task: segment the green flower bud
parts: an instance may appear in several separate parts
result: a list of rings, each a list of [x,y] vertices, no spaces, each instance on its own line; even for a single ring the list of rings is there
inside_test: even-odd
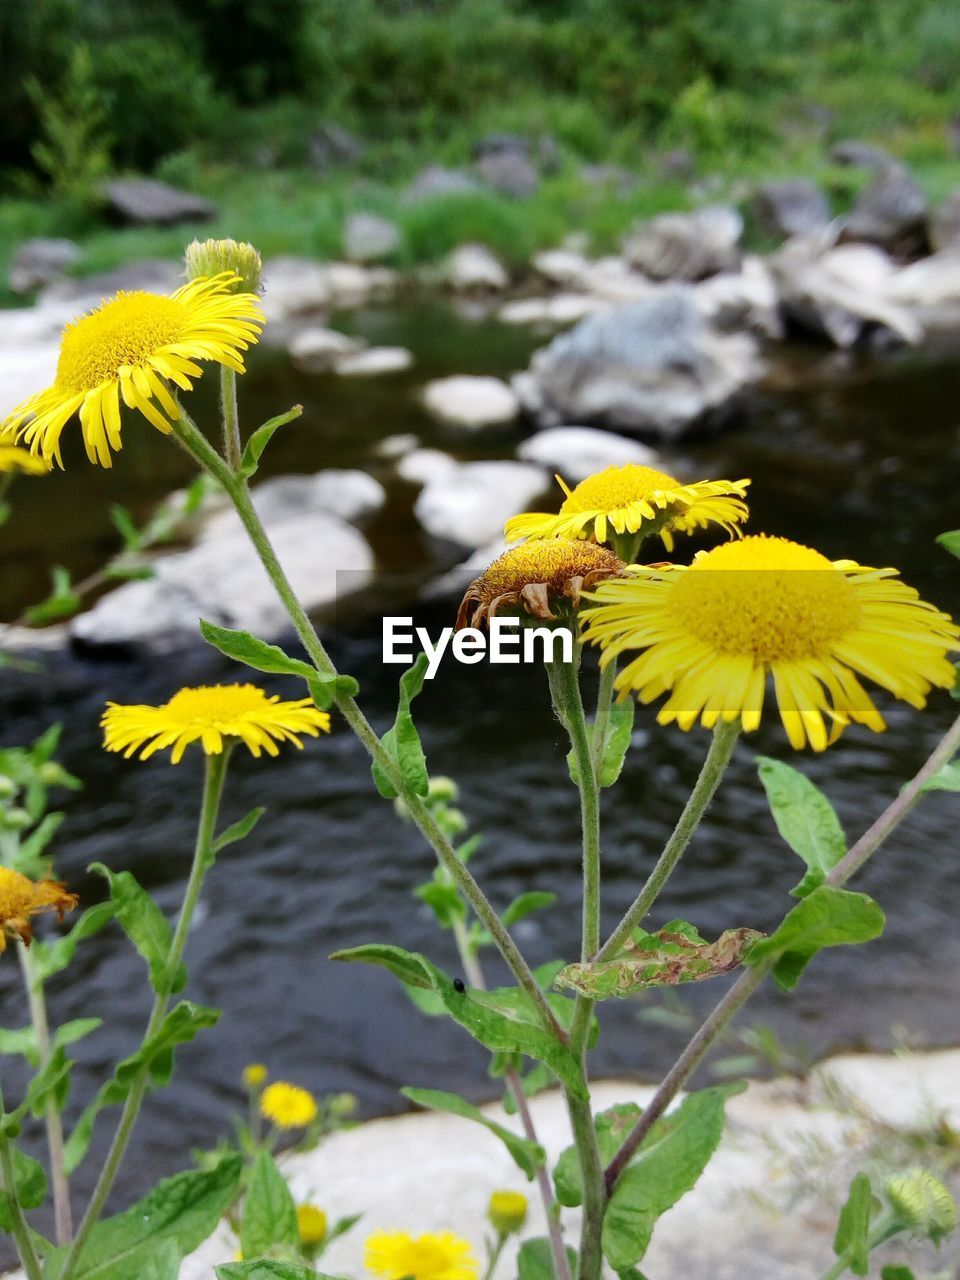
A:
[[[449,803],[457,800],[459,793],[459,788],[454,780],[446,776],[430,777],[428,799]]]
[[[0,823],[5,829],[13,831],[22,831],[30,825],[32,820],[29,813],[21,807],[7,809],[0,817]]]
[[[506,1236],[520,1231],[526,1220],[528,1205],[526,1197],[521,1193],[509,1191],[497,1191],[492,1194],[488,1209],[489,1220],[495,1231],[500,1235]]]
[[[251,244],[230,239],[210,239],[202,242],[195,240],[185,250],[186,275],[190,281],[199,277],[212,277],[224,272],[234,272],[239,278],[234,292],[257,293],[261,292],[262,260],[260,253]]]
[[[0,801],[9,798],[16,794],[18,788],[15,782],[9,777],[0,775]]]
[[[922,1169],[911,1169],[904,1174],[890,1179],[885,1187],[887,1197],[894,1211],[902,1221],[905,1228],[938,1243],[956,1228],[958,1220],[957,1204],[944,1184],[931,1173]]]
[[[332,1095],[328,1100],[328,1105],[331,1115],[340,1118],[347,1118],[357,1111],[358,1101],[354,1094],[347,1092]]]

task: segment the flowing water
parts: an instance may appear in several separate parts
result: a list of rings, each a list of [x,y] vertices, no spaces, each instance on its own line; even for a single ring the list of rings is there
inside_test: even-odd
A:
[[[278,763],[256,763],[238,751],[228,782],[224,822],[261,803],[269,809],[255,835],[227,852],[209,876],[200,919],[188,945],[192,999],[224,1007],[222,1023],[182,1050],[175,1085],[147,1105],[121,1188],[123,1198],[184,1164],[189,1147],[214,1143],[241,1102],[240,1068],[253,1059],[315,1091],[352,1090],[365,1116],[399,1109],[401,1084],[442,1087],[484,1098],[497,1092],[485,1076],[486,1055],[454,1024],[425,1021],[386,972],[329,962],[335,948],[380,939],[423,951],[456,973],[455,950],[410,893],[432,870],[430,850],[373,795],[364,753],[340,724],[331,736]],[[960,444],[956,351],[896,351],[867,357],[790,347],[723,434],[688,443],[664,462],[690,476],[752,476],[753,527],[812,542],[829,555],[893,565],[941,606],[960,613],[960,567],[932,544],[936,533],[960,524],[955,500]],[[463,807],[484,839],[473,868],[498,906],[525,890],[548,887],[559,894],[555,905],[518,926],[517,936],[534,963],[576,954],[579,923],[577,807],[540,670],[446,664],[416,705],[431,768],[461,782]],[[200,647],[168,661],[71,654],[50,660],[44,676],[2,675],[0,711],[3,744],[27,742],[55,719],[64,725],[62,760],[87,784],[83,794],[66,798],[67,819],[57,851],[59,873],[89,902],[103,889],[84,869],[95,859],[133,872],[172,913],[188,870],[202,766],[123,762],[100,751],[97,724],[104,700],[162,702],[179,684],[237,678],[238,669]],[[408,432],[465,456],[508,456],[520,432],[468,443],[428,422],[414,392],[429,377],[458,372],[505,374],[524,365],[538,339],[436,303],[415,301],[341,318],[373,342],[407,344],[417,358],[412,374],[368,381],[297,376],[282,353],[261,349],[242,388],[242,411],[250,424],[301,400],[307,412],[271,446],[270,473],[360,465],[385,480],[390,501],[369,532],[383,568],[439,569],[442,557],[416,529],[412,488],[394,480],[374,447],[386,435]],[[744,1021],[773,1025],[786,1043],[816,1055],[839,1049],[888,1048],[898,1027],[931,1045],[958,1041],[959,887],[956,797],[931,795],[859,881],[888,911],[887,933],[867,950],[835,950],[817,959],[791,998],[764,989]],[[17,487],[15,519],[2,531],[0,579],[6,617],[38,594],[52,561],[82,573],[100,565],[114,547],[107,504],[120,500],[139,513],[189,477],[184,457],[156,433],[131,423],[112,473],[89,468],[75,451],[65,475]],[[780,918],[802,867],[777,837],[755,777],[754,753],[790,754],[780,731],[772,727],[741,745],[727,783],[657,910],[657,918],[688,917],[709,936],[736,924],[768,929]],[[621,782],[604,803],[604,915],[610,926],[635,893],[675,819],[705,751],[705,734],[660,730],[643,711]],[[97,1012],[106,1026],[77,1047],[76,1108],[117,1059],[137,1044],[148,1002],[143,965],[117,929],[82,947],[72,970],[51,985],[56,1020]],[[861,831],[920,763],[955,707],[941,693],[926,714],[890,706],[888,734],[852,731],[826,757],[803,757],[802,768],[829,791],[850,834]],[[682,1015],[654,1024],[627,1004],[606,1010],[594,1070],[654,1076],[685,1039]],[[378,730],[392,719],[398,669],[380,663],[379,615],[324,633],[340,668],[361,680],[363,704]],[[24,1017],[14,964],[0,966],[5,1026]],[[455,601],[415,606],[416,622],[436,629],[451,622]],[[719,994],[719,983],[684,989],[684,1007],[703,1011]],[[505,976],[491,958],[491,979]]]

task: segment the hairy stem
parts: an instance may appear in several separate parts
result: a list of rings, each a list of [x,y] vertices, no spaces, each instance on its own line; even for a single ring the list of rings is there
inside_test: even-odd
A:
[[[166,1014],[188,934],[206,873],[214,861],[213,844],[229,755],[229,748],[218,755],[207,755],[202,805],[192,865],[179,915],[166,960],[164,982],[156,993],[143,1041],[147,1042],[159,1028]],[[82,1250],[103,1209],[117,1176],[149,1084],[149,1067],[140,1068],[124,1104],[119,1123],[90,1201],[60,1272],[60,1280],[70,1280],[76,1271]]]
[[[17,1247],[18,1256],[29,1280],[42,1280],[42,1270],[17,1191],[14,1166],[12,1142],[6,1130],[7,1119],[2,1094],[0,1090],[0,1170],[9,1204],[11,1223],[10,1229]]]
[[[221,410],[223,433],[224,457],[231,472],[237,473],[241,458],[241,443],[239,425],[236,380],[236,372],[221,364],[220,373]]]
[[[72,1219],[68,1178],[66,1171],[63,1127],[59,1109],[53,1096],[49,1095],[45,1104],[45,1121],[54,1206],[56,1242],[60,1245],[68,1244],[72,1235]],[[43,984],[38,978],[32,954],[28,947],[22,944],[17,947],[29,1004],[32,1024],[36,1033],[40,1068],[44,1068],[50,1060],[52,1050]]]
[[[740,731],[739,723],[720,722],[715,729],[711,745],[695,785],[676,825],[647,881],[610,937],[597,954],[597,960],[605,960],[616,956],[630,937],[633,928],[640,924],[656,900],[680,860],[714,796],[733,753]]]
[[[776,957],[766,957],[754,967],[746,969],[728,990],[704,1023],[691,1039],[657,1090],[646,1109],[606,1170],[608,1194],[653,1126],[730,1023],[772,970]],[[951,726],[918,772],[826,877],[826,884],[841,888],[868,860],[903,820],[919,800],[925,785],[960,749],[960,716]]]
[[[480,887],[434,819],[421,797],[410,793],[394,759],[386,751],[355,700],[344,694],[337,694],[336,705],[359,740],[402,797],[413,820],[498,947],[514,976],[535,1005],[545,1028],[564,1044],[567,1035],[558,1023],[530,969],[506,928]],[[338,672],[287,578],[267,534],[255,510],[245,481],[232,474],[193,422],[184,414],[174,428],[179,441],[200,465],[219,481],[230,497],[258,555],[310,659],[320,674],[333,677]]]

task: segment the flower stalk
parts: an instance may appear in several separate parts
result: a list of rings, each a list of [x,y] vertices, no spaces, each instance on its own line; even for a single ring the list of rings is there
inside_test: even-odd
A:
[[[7,1119],[2,1093],[0,1089],[0,1169],[2,1173],[3,1185],[9,1203],[11,1223],[10,1229],[15,1241],[19,1258],[24,1268],[28,1280],[42,1280],[42,1270],[17,1191],[11,1137],[7,1130]]]

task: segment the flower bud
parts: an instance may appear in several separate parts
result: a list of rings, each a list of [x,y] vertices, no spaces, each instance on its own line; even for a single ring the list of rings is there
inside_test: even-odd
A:
[[[210,239],[202,242],[195,240],[185,250],[186,273],[189,281],[200,277],[212,277],[225,272],[233,272],[239,279],[235,286],[234,292],[257,293],[261,292],[262,260],[260,253],[251,244],[230,239]]]
[[[936,1244],[956,1228],[958,1220],[957,1206],[951,1194],[941,1181],[924,1169],[911,1169],[904,1174],[890,1179],[885,1188],[887,1198],[906,1229],[927,1237]]]
[[[506,1236],[520,1231],[526,1220],[528,1205],[526,1197],[521,1193],[509,1191],[495,1191],[491,1197],[488,1210],[489,1221],[499,1235]]]
[[[328,1108],[331,1115],[338,1118],[347,1118],[357,1111],[358,1101],[355,1095],[349,1092],[343,1092],[332,1096],[327,1101]]]
[[[243,1070],[242,1076],[244,1084],[249,1090],[255,1090],[261,1088],[265,1082],[268,1076],[268,1069],[264,1064],[256,1063],[246,1065]]]
[[[457,800],[459,793],[459,788],[454,780],[446,776],[430,777],[429,784],[428,798],[449,803]]]
[[[317,1206],[308,1203],[299,1205],[297,1209],[297,1222],[300,1241],[303,1246],[308,1249],[313,1248],[322,1243],[326,1237],[328,1221],[326,1213]]]

